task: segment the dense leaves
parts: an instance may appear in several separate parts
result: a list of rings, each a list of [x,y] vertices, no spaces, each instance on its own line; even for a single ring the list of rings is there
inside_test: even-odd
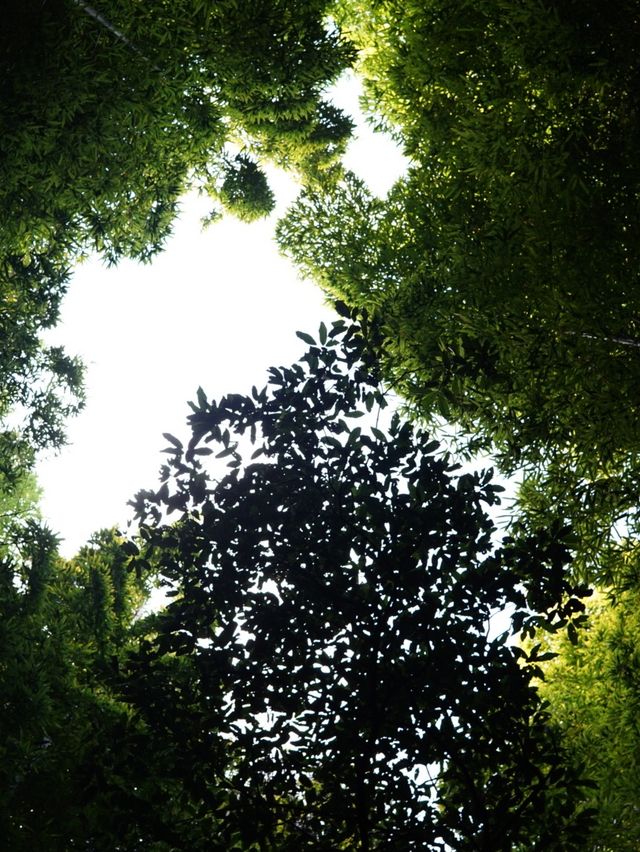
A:
[[[65,420],[81,407],[83,399],[82,368],[77,360],[66,355],[62,348],[47,346],[41,341],[40,333],[56,323],[62,295],[66,287],[67,276],[45,257],[34,254],[27,257],[12,254],[3,258],[0,251],[0,393],[0,472],[3,477],[13,477],[30,464],[35,449],[47,446],[59,446],[64,440]]]
[[[155,752],[145,747],[144,731],[110,687],[118,659],[134,639],[133,616],[144,595],[143,586],[128,572],[120,538],[111,531],[102,533],[73,560],[63,561],[57,554],[57,542],[49,530],[32,520],[15,522],[11,536],[5,524],[0,580],[0,692],[0,834],[3,848],[24,852],[37,848],[63,852],[75,848],[114,849],[135,847],[140,797],[150,773],[155,786],[163,775]],[[117,830],[111,820],[123,818]],[[129,843],[129,823],[133,832]]]
[[[638,133],[639,20],[636,3],[618,3],[614,12],[596,3],[537,2],[375,3],[340,1],[338,18],[356,44],[368,103],[403,144],[412,165],[384,202],[372,197],[363,185],[348,176],[328,197],[310,190],[280,228],[283,247],[331,293],[377,314],[381,335],[379,350],[387,376],[422,416],[452,420],[470,448],[495,451],[504,472],[523,466],[551,485],[551,515],[569,517],[582,527],[591,551],[580,560],[580,570],[593,575],[601,571],[593,555],[610,532],[610,515],[585,511],[585,502],[571,503],[575,489],[594,502],[603,488],[619,495],[615,511],[634,516],[638,482],[634,461],[640,442],[637,394],[640,341],[638,334]]]
[[[584,849],[606,852],[633,852],[640,843],[640,822],[638,818],[638,785],[640,777],[638,725],[640,691],[638,647],[638,589],[636,578],[627,589],[616,596],[600,593],[589,608],[589,628],[581,634],[579,643],[572,644],[559,634],[546,642],[547,649],[559,655],[543,665],[545,678],[540,688],[543,695],[549,702],[554,721],[560,727],[566,745],[596,784],[589,792],[590,803],[598,812],[597,824]]]
[[[93,250],[114,264],[122,255],[148,261],[167,239],[184,191],[195,185],[242,219],[251,220],[270,212],[275,202],[262,168],[270,160],[314,181],[341,152],[352,127],[348,118],[322,100],[322,91],[349,62],[351,54],[338,33],[325,27],[323,0],[302,0],[296,3],[267,0],[250,4],[193,0],[147,4],[118,0],[90,3],[79,0],[12,0],[4,5],[0,44],[0,313],[0,471],[24,466],[33,447],[58,446],[63,440],[65,419],[82,403],[80,366],[60,349],[45,348],[39,334],[56,323],[71,263]]]
[[[191,437],[186,444],[167,434],[169,459],[159,491],[142,491],[135,502],[143,545],[138,563],[142,570],[152,560],[172,600],[156,621],[155,634],[132,659],[126,694],[148,725],[179,747],[184,760],[180,781],[195,799],[207,829],[214,809],[216,827],[206,849],[446,849],[579,849],[580,831],[573,820],[578,778],[564,766],[562,752],[530,680],[537,670],[535,651],[528,657],[488,631],[493,610],[511,605],[513,629],[533,634],[537,625],[576,627],[583,607],[563,578],[569,555],[558,528],[493,548],[494,527],[481,504],[494,505],[498,489],[487,472],[461,474],[426,433],[393,416],[387,429],[370,425],[386,402],[357,327],[340,321],[320,335],[296,365],[271,370],[268,388],[211,402],[200,392],[190,417]]]
[[[114,0],[12,0],[4,11],[0,45],[0,340],[0,842],[12,850],[362,850],[567,850],[636,848],[636,567],[638,415],[638,12],[630,1],[605,9],[595,2],[429,2],[183,0],[151,4]],[[148,261],[164,244],[184,189],[199,186],[223,207],[248,222],[271,211],[274,201],[263,168],[268,161],[295,170],[307,187],[280,229],[281,244],[335,298],[357,308],[362,324],[323,325],[298,364],[271,370],[267,388],[211,401],[199,390],[185,443],[171,435],[160,487],[135,498],[141,537],[127,542],[112,530],[99,535],[71,561],[60,560],[54,535],[38,522],[36,484],[25,472],[37,448],[62,443],[64,419],[81,405],[81,368],[60,349],[45,347],[39,333],[56,322],[70,263],[92,249],[112,263],[124,255]],[[352,125],[321,93],[354,57],[341,32],[356,46],[370,111],[401,140],[413,165],[386,199],[376,199],[357,178],[336,167]],[[419,417],[452,421],[468,449],[494,450],[503,470],[527,469],[519,500],[524,519],[501,543],[487,510],[499,502],[489,471],[462,471],[424,430],[387,413],[381,376],[403,394]],[[568,577],[632,577],[615,610],[599,598],[585,639],[584,589]],[[150,574],[158,577],[170,603],[156,614],[144,614]]]
[[[2,176],[0,206],[6,217],[0,252],[26,255],[45,250],[58,260],[67,252],[95,249],[111,261],[124,254],[145,259],[157,250],[170,228],[180,196],[195,178],[216,195],[228,169],[227,142],[245,149],[246,157],[269,142],[269,157],[278,159],[277,138],[288,136],[288,123],[297,123],[302,144],[306,139],[310,150],[301,152],[293,164],[303,170],[312,152],[321,161],[335,155],[351,125],[336,111],[331,133],[317,134],[318,128],[329,117],[320,97],[321,89],[341,71],[350,56],[337,34],[323,28],[323,3],[309,0],[292,5],[270,0],[247,7],[235,2],[183,2],[149,5],[109,0],[93,6],[80,0],[51,0],[47,2],[11,2],[0,42],[0,60],[3,70],[0,98],[0,172]],[[246,205],[252,206],[252,182],[248,182]],[[291,139],[283,142],[290,156]]]

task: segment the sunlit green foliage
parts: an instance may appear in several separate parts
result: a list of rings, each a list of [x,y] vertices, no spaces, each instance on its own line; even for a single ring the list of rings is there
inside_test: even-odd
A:
[[[640,818],[638,800],[640,781],[640,661],[638,641],[640,634],[640,612],[638,588],[635,584],[612,600],[606,593],[599,594],[589,608],[590,628],[582,632],[576,644],[571,644],[562,634],[546,640],[544,645],[560,655],[543,665],[545,678],[540,688],[544,698],[549,700],[552,718],[561,730],[565,744],[596,785],[589,791],[589,804],[597,810],[597,823],[589,842],[583,849],[604,852],[634,852],[640,847]]]
[[[63,441],[65,419],[77,409],[81,397],[79,365],[58,349],[45,348],[39,334],[56,323],[70,265],[85,253],[97,251],[111,264],[123,256],[149,260],[168,237],[183,194],[191,185],[201,187],[214,201],[247,221],[271,211],[274,201],[262,168],[267,160],[283,165],[309,180],[315,180],[342,152],[351,128],[350,120],[322,100],[322,92],[349,62],[352,54],[335,28],[327,29],[324,0],[261,0],[247,4],[229,0],[180,0],[170,3],[134,3],[129,0],[47,0],[12,0],[4,5],[0,41],[0,461],[0,471],[25,466],[34,447],[57,446]]]
[[[0,516],[0,841],[12,850],[292,850],[492,850],[635,850],[640,842],[637,809],[637,574],[639,387],[639,15],[630,1],[606,8],[597,2],[368,2],[189,0],[148,4],[119,0],[12,0],[4,12],[0,51]],[[69,561],[58,557],[55,536],[38,522],[36,485],[24,472],[38,447],[61,444],[65,417],[79,406],[82,370],[60,348],[44,348],[38,335],[56,321],[70,262],[93,249],[111,263],[125,255],[148,261],[164,244],[184,189],[200,185],[217,203],[248,222],[271,211],[274,199],[262,168],[267,160],[297,171],[307,188],[280,228],[281,245],[337,300],[357,308],[364,330],[343,322],[321,332],[298,364],[271,370],[267,389],[193,402],[188,444],[172,436],[160,487],[136,498],[141,537],[135,542],[104,531]],[[323,88],[353,59],[339,29],[356,44],[369,110],[401,141],[413,165],[384,200],[335,166],[350,131],[350,120],[322,99]],[[454,422],[468,449],[494,450],[503,470],[527,469],[519,505],[526,523],[500,545],[482,505],[498,502],[489,472],[462,474],[423,430],[399,419],[362,427],[362,416],[385,404],[381,375],[406,397],[417,416]],[[599,597],[588,635],[580,637],[584,608],[569,573],[570,547],[578,551],[573,577],[633,578],[614,609]],[[166,610],[143,617],[147,578],[156,571],[170,596]],[[490,616],[506,606],[510,621],[504,637],[487,632]],[[524,650],[506,641],[515,635],[536,637]],[[534,682],[546,670],[546,709]],[[584,800],[582,773],[597,783]]]
[[[251,221],[269,213],[273,206],[275,199],[269,187],[264,173],[260,171],[256,163],[244,155],[239,155],[226,166],[223,182],[218,192],[218,196],[224,204],[225,208],[242,220]]]
[[[67,275],[45,256],[36,254],[35,247],[33,253],[27,257],[16,254],[3,255],[0,249],[0,475],[11,478],[30,464],[34,448],[59,445],[63,442],[65,422],[68,416],[78,410],[82,403],[82,368],[78,361],[66,355],[62,348],[43,345],[40,333],[53,325],[57,320],[61,299],[66,287]],[[2,232],[7,233],[12,226],[8,225]]]
[[[613,10],[599,3],[543,2],[378,2],[339,2],[337,18],[358,47],[367,103],[402,143],[412,165],[384,202],[375,199],[354,179],[346,178],[329,198],[310,190],[282,224],[281,241],[286,251],[335,295],[376,315],[380,335],[378,346],[387,376],[422,416],[452,420],[472,449],[493,450],[507,473],[522,466],[552,480],[562,502],[552,510],[570,518],[573,491],[590,492],[595,480],[620,493],[619,513],[634,512],[638,483],[634,460],[640,447],[639,368],[640,171],[637,154],[640,126],[636,82],[640,68],[640,21],[635,3],[618,3]],[[608,532],[608,519],[596,520],[591,541]],[[579,570],[598,572],[598,562],[584,558]]]
[[[278,137],[282,137],[288,163],[304,173],[311,156],[329,159],[338,152],[351,126],[337,113],[325,137],[317,133],[318,123],[329,117],[320,92],[344,67],[350,56],[336,32],[328,32],[323,25],[324,0],[304,0],[295,4],[266,0],[248,5],[229,0],[202,3],[195,0],[150,4],[105,0],[94,5],[78,0],[53,0],[47,3],[18,1],[10,3],[0,39],[2,74],[0,97],[0,205],[4,221],[0,258],[9,251],[21,257],[45,250],[54,258],[94,248],[112,262],[122,254],[147,259],[159,248],[170,229],[180,196],[192,181],[205,181],[210,171],[226,163],[226,145],[235,143],[246,157],[268,143],[268,156],[278,161]],[[301,148],[292,159],[289,123],[298,122]],[[253,205],[250,180],[246,205]],[[262,200],[255,213],[269,212]]]
[[[37,521],[40,517],[40,511],[39,502],[41,494],[36,478],[32,473],[24,472],[20,476],[8,478],[0,474],[0,552],[6,552],[4,548],[9,548],[13,532],[21,526],[31,521]]]

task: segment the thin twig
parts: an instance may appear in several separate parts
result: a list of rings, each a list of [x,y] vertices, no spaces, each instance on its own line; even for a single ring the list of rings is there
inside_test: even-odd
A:
[[[73,2],[89,16],[95,19],[97,22],[144,59],[157,71],[162,73],[160,69],[130,40],[106,18],[92,6],[82,0],[73,0]]]

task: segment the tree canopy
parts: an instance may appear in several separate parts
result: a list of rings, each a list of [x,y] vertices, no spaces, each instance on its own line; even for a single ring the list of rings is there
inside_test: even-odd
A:
[[[351,122],[320,98],[322,91],[345,66],[351,55],[337,33],[324,27],[325,3],[312,0],[286,5],[276,0],[263,0],[249,8],[235,2],[183,2],[149,5],[107,0],[94,6],[81,0],[11,2],[0,45],[2,67],[0,172],[2,179],[0,206],[8,219],[0,247],[0,258],[12,254],[27,258],[43,252],[53,258],[95,249],[112,262],[122,255],[147,259],[158,249],[169,231],[181,194],[195,181],[243,216],[268,212],[272,203],[268,194],[255,191],[261,180],[254,156],[288,164],[309,173],[340,151]],[[230,144],[235,144],[242,159],[234,159]],[[229,183],[236,179],[236,190],[230,199]]]
[[[352,126],[348,118],[322,98],[323,91],[349,62],[352,53],[336,29],[325,25],[325,2],[310,0],[295,3],[265,0],[247,6],[234,2],[135,3],[109,0],[92,4],[79,0],[13,0],[4,6],[0,48],[0,209],[3,224],[0,242],[0,471],[23,467],[36,447],[61,445],[65,419],[82,404],[81,367],[60,348],[44,347],[39,335],[56,323],[71,264],[93,250],[111,264],[123,256],[148,261],[163,245],[187,188],[197,186],[238,217],[250,220],[269,213],[275,202],[262,168],[268,160],[314,180],[341,153]]]
[[[83,401],[83,368],[78,360],[67,355],[61,347],[44,345],[41,338],[42,332],[54,325],[58,318],[60,302],[66,286],[67,274],[46,258],[22,257],[13,254],[0,261],[0,338],[2,342],[0,350],[0,476],[6,480],[18,477],[32,463],[34,450],[47,446],[59,446],[64,440],[66,420],[81,408]]]
[[[623,852],[637,849],[640,842],[640,822],[638,818],[638,786],[640,778],[640,745],[637,722],[640,697],[638,647],[638,589],[636,579],[622,592],[615,595],[600,592],[589,607],[589,625],[574,645],[559,634],[545,641],[546,648],[558,656],[543,664],[544,680],[540,686],[542,696],[548,701],[552,717],[561,730],[564,742],[576,761],[581,763],[595,784],[589,791],[589,801],[599,817],[585,849],[606,852]]]
[[[182,0],[149,4],[116,0],[10,0],[0,36],[0,614],[0,836],[10,850],[203,850],[399,850],[515,852],[637,849],[637,574],[639,407],[638,263],[640,15],[629,0],[608,9],[591,0],[386,1],[354,0]],[[300,176],[304,192],[279,227],[280,244],[327,292],[344,319],[321,329],[297,364],[271,369],[266,387],[212,401],[201,388],[192,404],[186,440],[169,434],[160,484],[132,501],[139,527],[131,537],[104,529],[70,561],[60,558],[56,536],[39,519],[37,483],[28,471],[37,449],[64,441],[64,420],[82,405],[82,365],[40,337],[57,320],[71,265],[95,250],[110,264],[125,256],[148,262],[164,244],[186,188],[200,187],[220,207],[249,222],[270,212],[275,202],[263,167],[271,162]],[[384,199],[340,165],[352,122],[324,98],[327,86],[353,62],[364,78],[366,105],[376,123],[400,140],[412,166]],[[500,501],[490,469],[465,471],[423,425],[450,425],[463,452],[492,451],[504,473],[525,470],[517,519],[502,540],[489,513]],[[618,584],[585,614],[586,579]],[[400,392],[413,421],[385,414],[388,387]],[[163,587],[168,603],[150,611],[151,583]]]
[[[362,183],[348,176],[328,195],[310,189],[287,217],[280,231],[282,247],[332,294],[376,314],[380,334],[378,346],[386,374],[419,415],[454,422],[470,448],[494,451],[504,472],[523,467],[554,486],[548,492],[553,514],[577,521],[596,551],[611,527],[606,512],[589,532],[586,519],[604,492],[616,495],[614,513],[634,515],[638,482],[634,461],[639,446],[637,393],[640,340],[637,331],[639,174],[636,153],[639,129],[636,79],[640,70],[637,9],[634,3],[617,3],[615,13],[596,3],[394,3],[345,2],[339,2],[338,19],[356,46],[368,104],[401,142],[412,166],[384,201],[373,197]],[[585,574],[599,571],[592,554],[581,561]]]
[[[4,527],[0,593],[2,620],[0,649],[0,683],[3,699],[0,709],[0,832],[5,848],[22,852],[38,848],[60,852],[89,845],[96,849],[140,848],[127,833],[127,818],[136,812],[136,793],[148,777],[159,777],[152,752],[144,753],[144,736],[125,704],[117,699],[110,684],[119,659],[135,638],[133,624],[137,607],[145,597],[144,586],[127,569],[127,558],[120,548],[121,540],[113,530],[101,533],[71,561],[62,560],[57,553],[57,541],[52,532],[34,520],[16,520],[10,535]],[[111,820],[123,817],[124,803],[128,812],[116,832]],[[133,742],[137,743],[137,752],[130,750]]]
[[[497,502],[489,471],[462,474],[429,435],[394,416],[386,430],[365,421],[367,410],[373,417],[386,400],[357,328],[341,320],[309,342],[308,352],[290,368],[271,369],[267,388],[210,402],[201,391],[189,419],[191,434],[186,445],[170,434],[160,490],[141,492],[136,501],[142,543],[138,566],[155,565],[171,600],[156,622],[156,632],[132,659],[127,695],[148,724],[169,743],[180,737],[186,775],[180,778],[208,816],[215,810],[215,848],[333,849],[578,849],[584,826],[575,811],[580,779],[563,765],[562,751],[530,680],[538,669],[535,649],[528,657],[486,631],[493,610],[512,605],[512,630],[534,633],[539,623],[555,629],[580,623],[582,605],[564,578],[569,555],[558,528],[493,547],[494,525],[481,506]],[[186,665],[181,691],[162,694],[163,671],[181,661]]]
[[[211,402],[201,390],[192,406],[189,441],[170,436],[159,490],[140,492],[135,502],[141,523],[137,540],[125,540],[113,530],[100,533],[70,561],[59,559],[53,535],[32,520],[17,526],[14,548],[2,559],[2,595],[0,825],[10,848],[157,850],[442,849],[581,849],[591,816],[582,806],[581,775],[563,748],[533,682],[543,658],[536,647],[524,651],[506,641],[510,632],[533,635],[540,629],[575,631],[581,625],[583,604],[564,576],[569,554],[560,527],[496,543],[494,526],[483,507],[498,501],[489,472],[463,473],[426,433],[395,417],[372,425],[386,399],[358,328],[341,320],[321,334],[296,365],[271,370],[267,388]],[[158,612],[142,614],[151,576],[164,586],[170,603]],[[488,627],[496,608],[511,605],[511,627],[499,637]]]

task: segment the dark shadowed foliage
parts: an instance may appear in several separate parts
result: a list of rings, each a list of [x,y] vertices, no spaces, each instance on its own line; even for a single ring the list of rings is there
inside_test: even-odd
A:
[[[127,700],[181,761],[172,763],[208,834],[207,849],[423,850],[579,849],[581,836],[575,811],[581,793],[530,679],[538,669],[535,649],[529,657],[489,631],[489,619],[496,608],[511,607],[511,629],[533,633],[538,625],[576,628],[582,607],[563,578],[569,555],[558,528],[495,546],[493,524],[483,507],[497,500],[489,472],[463,473],[426,433],[393,416],[387,428],[372,425],[386,399],[357,327],[341,320],[328,330],[322,325],[318,344],[302,333],[310,348],[292,368],[271,369],[267,388],[210,402],[201,390],[189,421],[191,434],[186,444],[170,434],[160,490],[141,492],[135,502],[143,545],[136,563],[142,571],[155,566],[172,600],[155,622],[155,631],[132,658],[125,685]]]

